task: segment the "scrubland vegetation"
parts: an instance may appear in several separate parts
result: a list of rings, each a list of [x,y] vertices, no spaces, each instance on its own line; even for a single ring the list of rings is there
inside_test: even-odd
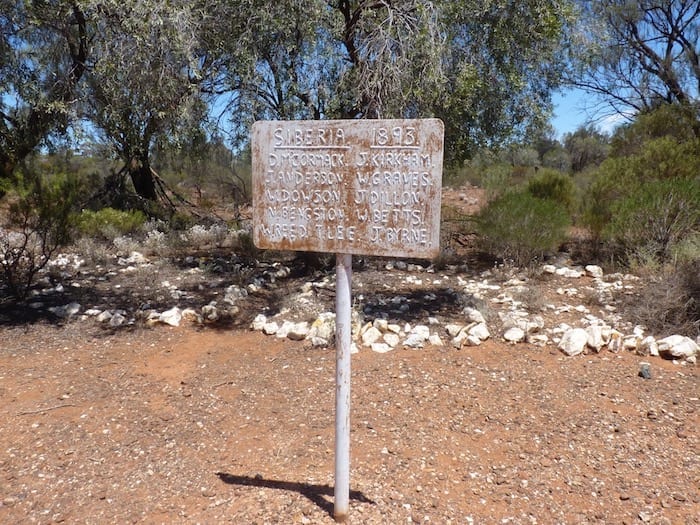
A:
[[[446,125],[446,160],[443,185],[458,188],[468,183],[483,189],[487,198],[477,215],[464,216],[459,210],[444,209],[445,226],[467,235],[473,248],[497,263],[531,268],[564,248],[579,262],[602,264],[611,271],[635,272],[645,278],[644,299],[630,306],[641,324],[697,335],[700,324],[700,113],[697,88],[697,2],[630,2],[624,9],[615,2],[520,2],[499,6],[481,2],[311,2],[303,12],[286,4],[213,2],[209,7],[176,2],[166,11],[144,2],[132,8],[97,2],[57,2],[53,5],[1,1],[0,32],[0,301],[24,301],[41,269],[60,250],[77,250],[96,263],[111,253],[138,250],[166,257],[179,253],[223,248],[251,258],[260,256],[250,240],[246,211],[251,195],[248,125],[255,119],[442,117]],[[559,139],[547,123],[553,90],[564,85],[583,88],[628,120],[608,135],[591,123]],[[655,42],[648,56],[639,56],[640,42]],[[440,260],[454,263],[449,241]],[[655,75],[624,75],[624,71],[656,71]]]
[[[527,145],[518,145],[516,150],[493,156],[487,164],[478,159],[451,173],[448,183],[458,186],[466,182],[487,188],[488,203],[475,218],[461,222],[466,230],[478,234],[478,247],[492,255],[517,266],[528,266],[566,246],[580,259],[601,264],[611,271],[630,271],[646,278],[642,301],[626,305],[639,323],[668,330],[671,326],[682,327],[688,333],[697,334],[700,317],[700,142],[692,130],[698,123],[679,108],[662,107],[620,127],[609,137],[591,128],[582,128],[564,137],[564,145],[553,140]],[[566,170],[547,167],[547,158],[563,159]],[[529,159],[529,164],[516,164],[512,159]]]

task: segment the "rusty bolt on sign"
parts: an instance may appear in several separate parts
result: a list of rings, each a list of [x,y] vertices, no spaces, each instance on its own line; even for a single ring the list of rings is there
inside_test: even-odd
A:
[[[347,520],[349,505],[351,305],[351,254],[398,257],[431,258],[439,254],[441,193],[444,140],[444,124],[438,119],[394,120],[262,121],[254,123],[252,141],[253,211],[253,241],[258,248],[336,253],[336,419],[334,515],[337,522]]]

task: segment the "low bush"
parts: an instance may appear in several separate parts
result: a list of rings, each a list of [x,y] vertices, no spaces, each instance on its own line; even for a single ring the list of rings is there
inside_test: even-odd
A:
[[[519,266],[527,266],[537,259],[541,259],[547,253],[556,250],[565,241],[571,221],[569,215],[561,204],[548,199],[540,199],[527,192],[509,192],[488,204],[479,214],[476,221],[476,229],[480,236],[480,243],[483,250],[496,256],[510,261]]]
[[[603,162],[594,174],[590,185],[586,190],[582,221],[596,238],[602,238],[605,230],[620,206],[630,207],[630,200],[624,206],[619,203],[640,191],[642,187],[657,181],[670,181],[677,180],[696,181],[700,170],[700,143],[696,140],[680,143],[668,136],[647,141],[643,150],[628,156],[612,157]]]
[[[511,166],[504,164],[495,164],[484,169],[482,177],[481,184],[486,193],[486,197],[489,202],[497,199],[505,193],[511,185],[513,170]]]
[[[700,181],[692,179],[668,179],[649,182],[638,187],[627,196],[611,204],[611,218],[604,231],[606,238],[622,247],[628,254],[643,253],[654,256],[661,262],[671,258],[673,248],[700,228]]]
[[[645,326],[651,333],[669,335],[676,334],[685,335],[694,339],[700,335],[700,258],[693,261],[665,265],[655,272],[655,277],[645,279],[638,293],[633,296],[624,296],[622,307],[629,321]]]
[[[112,241],[112,245],[116,250],[118,255],[123,256],[127,256],[135,251],[141,251],[144,245],[132,236],[130,235],[125,235],[123,236],[116,236]]]
[[[529,193],[536,197],[544,199],[549,199],[563,205],[569,213],[573,213],[576,206],[576,189],[572,179],[569,175],[553,169],[540,169],[536,175],[528,181],[526,188]]]
[[[226,241],[229,235],[229,230],[226,224],[218,223],[220,224],[213,224],[208,227],[199,224],[191,227],[185,232],[181,234],[183,238],[192,249],[203,249],[209,247],[222,247]]]
[[[609,158],[601,164],[592,176],[590,183],[584,191],[584,198],[581,221],[583,225],[587,227],[595,239],[602,239],[603,231],[612,218],[611,206],[617,200],[625,196],[627,189],[635,184],[634,176],[627,168],[626,158]]]
[[[24,299],[38,272],[44,268],[55,252],[69,243],[74,214],[74,207],[82,192],[81,182],[75,177],[59,174],[48,177],[36,176],[25,178],[20,174],[11,186],[6,182],[2,188],[9,202],[8,222],[0,230],[0,285],[4,286],[9,295],[17,299]]]
[[[132,234],[138,231],[143,226],[146,221],[146,215],[139,210],[123,211],[107,207],[97,211],[87,210],[83,210],[76,218],[76,228],[81,235],[86,236],[100,238],[110,241],[119,236]]]
[[[650,112],[643,112],[637,115],[634,121],[617,128],[611,140],[611,156],[628,156],[640,153],[647,148],[648,141],[665,137],[678,144],[696,141],[699,126],[697,108],[690,104],[664,104]]]
[[[74,242],[73,247],[89,265],[93,266],[98,265],[103,265],[109,262],[114,256],[111,249],[112,247],[101,240],[96,240],[90,237],[83,237],[78,239]]]

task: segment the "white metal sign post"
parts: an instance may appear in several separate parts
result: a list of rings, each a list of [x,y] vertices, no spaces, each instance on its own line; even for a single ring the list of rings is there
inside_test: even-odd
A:
[[[258,248],[336,253],[336,389],[334,518],[339,522],[347,520],[349,505],[351,343],[351,300],[352,254],[399,257],[432,258],[439,254],[439,237],[444,127],[439,119],[391,120],[277,121],[262,121],[254,123],[252,136],[253,186],[253,240]]]
[[[334,515],[337,522],[344,522],[348,515],[349,507],[349,473],[350,451],[350,401],[351,379],[351,298],[352,256],[348,254],[336,254],[336,386],[335,457]]]

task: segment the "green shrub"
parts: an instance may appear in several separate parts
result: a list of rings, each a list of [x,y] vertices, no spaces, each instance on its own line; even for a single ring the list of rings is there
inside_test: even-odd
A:
[[[634,177],[625,158],[610,158],[605,160],[592,176],[589,186],[584,189],[583,207],[581,221],[589,230],[595,239],[601,239],[604,230],[611,219],[612,215],[611,207],[614,202],[624,196],[630,187],[636,184]]]
[[[583,171],[592,167],[596,167],[607,158],[610,150],[609,139],[607,134],[600,132],[594,125],[582,125],[572,133],[567,133],[564,138],[564,147],[569,155],[571,170],[575,173]]]
[[[592,182],[585,192],[585,202],[582,221],[596,238],[601,238],[613,217],[613,205],[638,191],[641,186],[654,181],[667,180],[696,180],[700,171],[700,142],[696,140],[681,143],[670,137],[663,137],[647,141],[644,148],[637,153],[624,157],[611,157],[603,162],[593,176]]]
[[[31,286],[37,273],[45,267],[54,253],[69,242],[74,208],[81,194],[82,186],[77,177],[59,174],[48,177],[36,176],[25,178],[20,173],[12,185],[5,181],[3,188],[10,203],[7,223],[0,230],[0,284],[6,288],[10,295],[18,299],[23,299]]]
[[[509,259],[519,266],[527,265],[537,258],[541,258],[545,253],[557,250],[561,243],[566,239],[567,229],[570,225],[570,217],[562,205],[549,199],[540,199],[527,192],[509,192],[495,200],[482,210],[477,219],[476,226],[482,248],[493,255]]]
[[[482,187],[485,191],[487,200],[491,201],[496,199],[503,195],[512,186],[511,182],[513,170],[511,166],[504,164],[495,164],[486,168],[483,173],[481,183]]]
[[[557,170],[549,169],[540,169],[536,175],[527,182],[527,191],[536,197],[544,199],[549,199],[559,203],[571,214],[574,210],[576,202],[575,193],[576,189],[570,176]]]
[[[138,210],[122,211],[107,207],[97,211],[84,210],[76,217],[76,228],[81,234],[85,236],[102,238],[110,241],[118,236],[132,234],[136,232],[143,226],[146,221],[146,217],[144,213]]]
[[[697,177],[700,172],[700,141],[696,140],[680,142],[670,136],[647,141],[641,151],[635,155],[627,157],[630,171],[634,174],[636,179],[641,182],[655,180],[677,178],[688,178]]]
[[[672,259],[678,264],[683,264],[694,261],[700,261],[700,229],[699,229],[678,242],[672,248]]]
[[[692,105],[666,104],[657,108],[653,111],[639,114],[633,122],[620,126],[616,131],[611,140],[612,156],[628,156],[640,153],[647,148],[648,141],[660,138],[668,138],[678,143],[692,142],[697,139],[697,133],[699,124],[697,110]]]
[[[569,173],[572,169],[572,163],[570,154],[565,148],[557,147],[545,153],[542,158],[542,165],[545,167],[557,170],[561,172]]]
[[[612,217],[604,232],[606,237],[624,247],[629,254],[642,253],[655,256],[662,261],[670,258],[672,248],[700,228],[700,181],[692,179],[668,179],[648,182],[638,187],[627,196],[613,203],[611,207]]]

